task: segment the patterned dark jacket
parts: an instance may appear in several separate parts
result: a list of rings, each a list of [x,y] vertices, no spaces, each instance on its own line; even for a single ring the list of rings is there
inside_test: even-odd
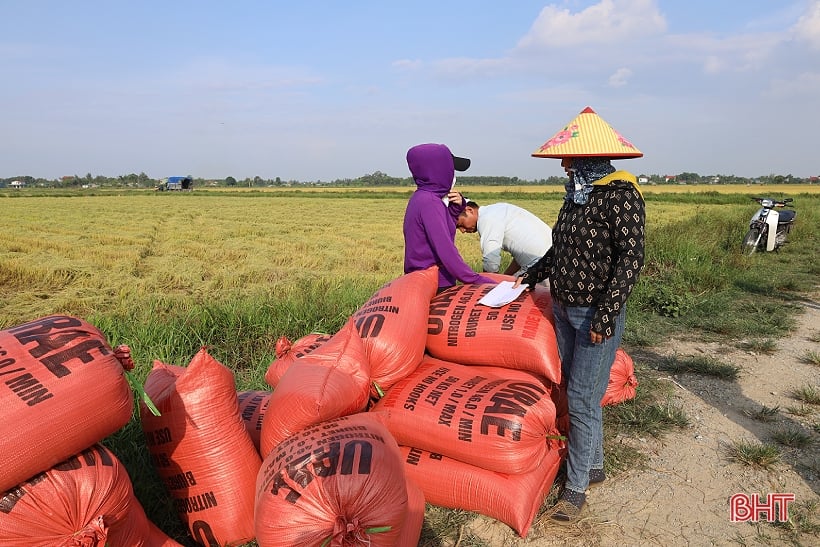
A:
[[[525,282],[533,284],[549,277],[552,297],[566,306],[597,306],[591,329],[609,338],[614,332],[615,321],[633,288],[644,263],[645,203],[637,189],[627,181],[615,180],[604,186],[594,186],[585,205],[578,205],[571,201],[564,202],[553,229],[553,245],[544,257],[525,273]]]

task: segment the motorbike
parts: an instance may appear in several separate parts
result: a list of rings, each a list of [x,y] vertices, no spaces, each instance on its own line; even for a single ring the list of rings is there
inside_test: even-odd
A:
[[[796,212],[785,208],[792,207],[792,197],[779,200],[771,198],[754,197],[750,199],[759,203],[761,207],[752,217],[750,221],[749,230],[743,239],[742,248],[743,254],[751,255],[757,251],[776,251],[787,242],[787,236],[795,222]]]

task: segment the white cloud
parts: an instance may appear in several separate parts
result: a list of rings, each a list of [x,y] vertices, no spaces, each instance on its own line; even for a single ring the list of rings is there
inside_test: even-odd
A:
[[[606,44],[632,40],[637,37],[665,32],[666,21],[658,9],[654,0],[601,0],[601,2],[574,14],[567,9],[562,9],[554,5],[549,5],[543,8],[530,30],[518,43],[518,47],[522,49],[545,47],[567,47],[594,44]]]
[[[609,77],[608,81],[608,85],[612,87],[621,87],[627,84],[629,79],[632,75],[632,70],[625,68],[618,68],[616,72]]]
[[[392,66],[399,69],[408,70],[417,70],[423,66],[423,62],[421,60],[401,59],[393,62]]]
[[[820,1],[815,1],[809,7],[805,14],[802,15],[792,29],[792,31],[797,39],[808,42],[814,49],[820,49]]]
[[[742,34],[722,38],[704,34],[673,35],[666,38],[663,50],[676,57],[678,61],[700,64],[706,74],[717,74],[725,72],[740,72],[760,69],[770,60],[776,48],[786,41],[785,33],[768,33]]]

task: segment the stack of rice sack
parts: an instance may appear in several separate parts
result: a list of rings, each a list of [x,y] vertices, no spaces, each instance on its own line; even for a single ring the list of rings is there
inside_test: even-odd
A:
[[[279,341],[288,352],[278,353],[265,378],[274,390],[262,421],[261,453],[266,454],[274,445],[287,446],[295,431],[309,427],[305,416],[269,418],[272,413],[311,414],[317,423],[329,415],[321,410],[334,406],[330,414],[350,415],[367,410],[369,415],[378,418],[398,444],[406,476],[422,490],[427,503],[479,512],[511,525],[523,538],[554,480],[564,454],[560,436],[566,433],[567,419],[548,291],[541,289],[523,294],[516,302],[502,308],[487,308],[477,302],[492,286],[468,285],[454,287],[437,295],[435,269],[405,275],[384,286],[352,316],[347,325],[333,336],[311,334],[295,342]],[[340,376],[345,379],[324,382],[341,388],[326,400],[309,397],[310,405],[296,399],[298,391],[304,398],[307,385],[316,385],[295,372],[301,367],[328,367],[324,360],[337,364],[349,359]],[[359,346],[354,341],[361,341],[365,356],[353,357]],[[274,425],[279,434],[268,440],[267,430]],[[341,409],[341,400],[352,405]],[[364,398],[369,385],[370,402]],[[360,374],[369,366],[371,374]]]
[[[428,502],[439,506],[475,511],[501,520],[525,537],[538,510],[551,487],[565,453],[561,435],[566,432],[566,412],[549,292],[541,288],[523,293],[516,301],[496,309],[478,303],[493,285],[461,285],[444,290],[430,302],[426,338],[426,354],[418,368],[391,388],[370,412],[379,414],[402,447],[407,473],[421,487]]]
[[[156,361],[144,387],[163,415],[154,417],[143,408],[143,427],[152,458],[193,538],[203,545],[238,545],[255,539],[261,547],[322,544],[414,546],[420,537],[426,501],[440,506],[477,511],[501,520],[524,536],[553,482],[565,450],[559,436],[566,433],[566,411],[548,293],[542,289],[525,293],[515,302],[498,310],[476,304],[490,286],[460,286],[436,295],[437,272],[434,268],[401,276],[382,287],[334,334],[312,333],[294,342],[280,337],[266,379],[273,391],[237,391],[231,372],[202,349],[185,369]]]
[[[150,522],[134,495],[129,475],[114,454],[98,443],[122,427],[131,419],[133,404],[130,388],[124,376],[123,363],[98,329],[78,318],[54,315],[0,331],[0,410],[3,416],[0,434],[0,451],[3,455],[3,464],[0,468],[0,545],[21,547],[65,545],[123,545],[145,547],[178,545]]]
[[[436,270],[405,276],[385,285],[337,333],[310,335],[294,343],[280,338],[276,347],[277,357],[265,376],[274,391],[237,391],[232,372],[202,348],[186,367],[155,361],[144,388],[162,414],[156,417],[141,404],[141,420],[151,458],[175,503],[178,515],[195,541],[204,545],[239,545],[255,539],[260,546],[321,544],[416,545],[422,529],[425,500],[420,488],[406,480],[399,445],[377,417],[365,413],[378,382],[389,385],[414,369],[423,354],[428,307],[436,286]],[[408,325],[417,335],[403,336]],[[392,343],[400,335],[405,339],[401,344]]]
[[[382,287],[332,336],[312,334],[293,343],[280,340],[276,359],[270,366],[265,380],[273,387],[262,416],[259,449],[264,459],[256,490],[256,534],[260,546],[320,544],[326,541],[342,545],[416,545],[421,533],[425,502],[421,489],[406,478],[400,446],[378,416],[366,412],[372,400],[416,369],[424,354],[429,303],[437,288],[437,270],[431,269],[401,276]]]

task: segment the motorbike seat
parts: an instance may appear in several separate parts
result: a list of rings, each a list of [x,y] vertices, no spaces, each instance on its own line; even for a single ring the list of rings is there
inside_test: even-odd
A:
[[[794,222],[795,217],[796,213],[794,210],[787,209],[779,212],[778,224],[782,224]]]

